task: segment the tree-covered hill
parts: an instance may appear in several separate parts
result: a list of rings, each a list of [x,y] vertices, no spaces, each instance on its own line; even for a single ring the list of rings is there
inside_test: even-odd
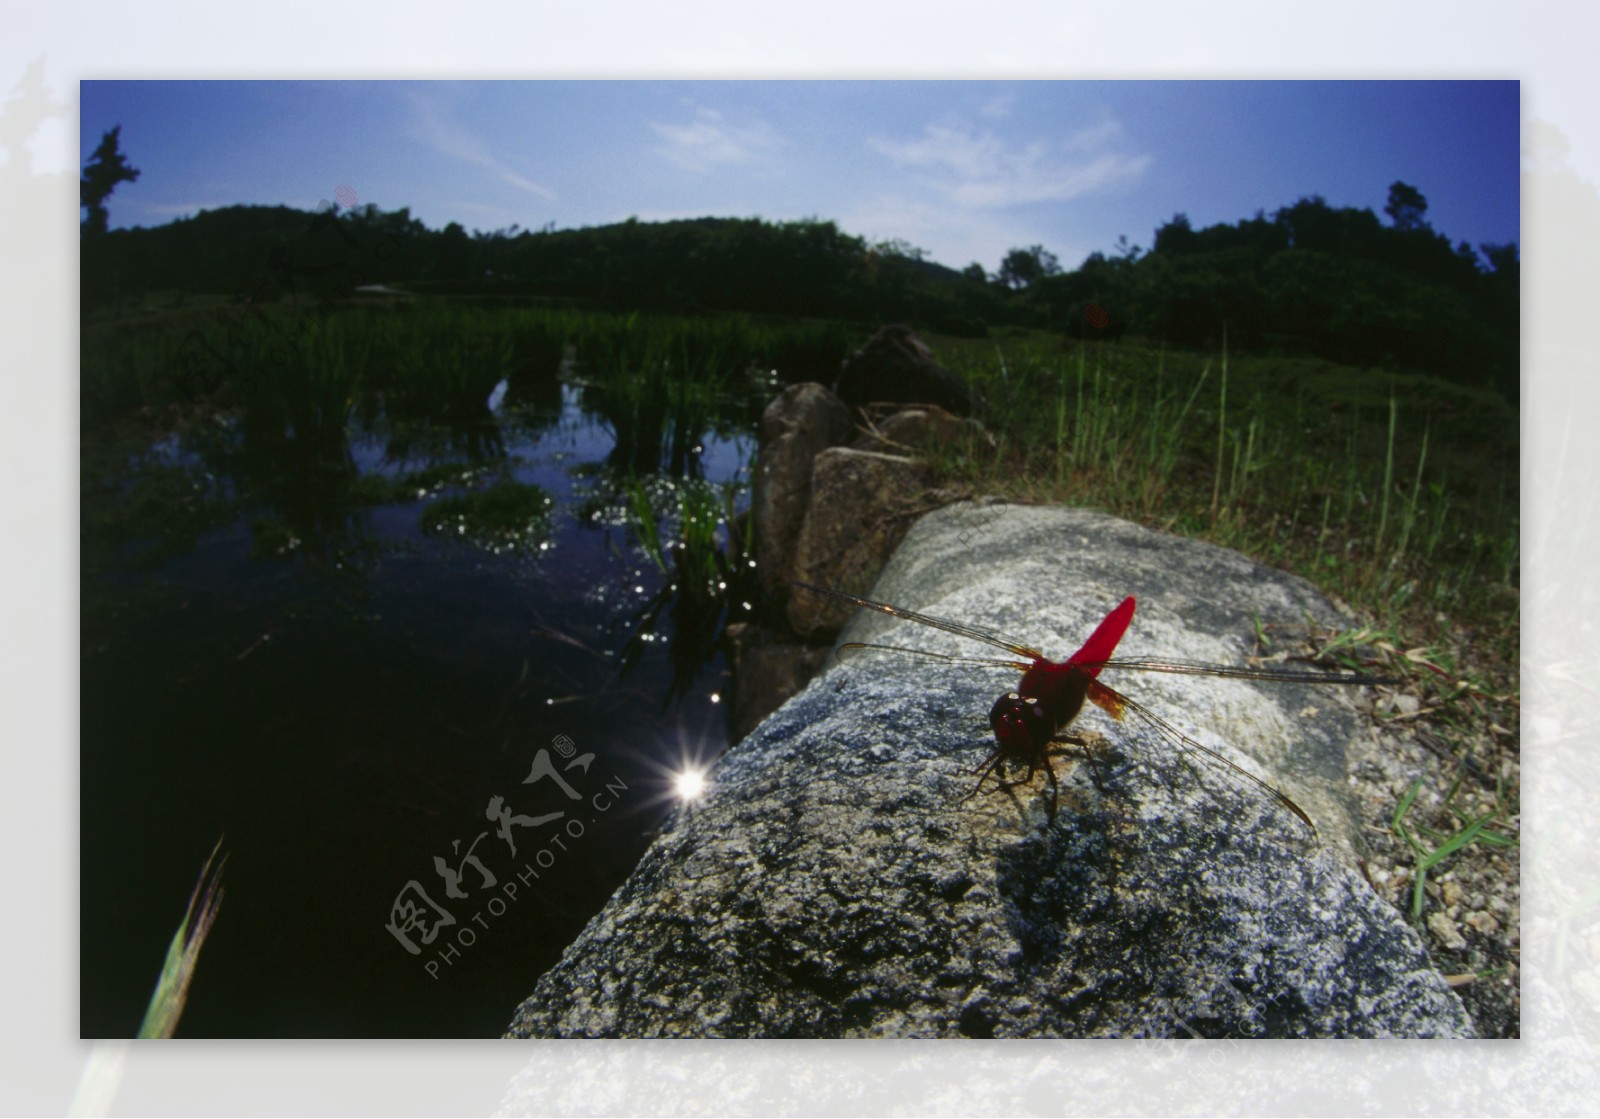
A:
[[[1481,245],[1482,257],[1464,242],[1455,245],[1421,220],[1426,203],[1414,189],[1397,182],[1391,190],[1391,225],[1383,225],[1369,209],[1330,207],[1321,197],[1306,198],[1271,215],[1195,230],[1181,213],[1156,230],[1150,253],[1128,250],[1116,258],[1094,253],[1073,273],[1046,275],[1025,286],[1021,296],[1048,319],[1068,319],[1089,303],[1109,308],[1113,325],[1179,346],[1214,348],[1226,333],[1230,348],[1309,353],[1345,363],[1431,373],[1451,381],[1495,388],[1514,401],[1518,386],[1519,264],[1516,245]],[[1410,208],[1397,201],[1415,197]]]
[[[1395,183],[1385,225],[1370,209],[1334,208],[1316,196],[1247,220],[1195,230],[1181,213],[1158,229],[1148,253],[1121,241],[1113,256],[1095,252],[1069,273],[1043,245],[1013,250],[992,277],[976,264],[955,272],[903,242],[870,243],[828,221],[709,217],[568,229],[468,231],[456,223],[431,231],[405,209],[386,213],[373,205],[308,213],[287,207],[233,206],[152,228],[84,232],[83,297],[88,309],[157,292],[209,292],[272,300],[289,293],[336,297],[366,283],[398,284],[418,292],[570,301],[603,308],[685,312],[731,311],[844,319],[868,324],[902,320],[936,332],[974,336],[1001,324],[1046,328],[1081,337],[1136,335],[1177,346],[1215,348],[1225,335],[1233,350],[1312,354],[1343,362],[1430,373],[1460,383],[1494,387],[1513,400],[1517,393],[1519,300],[1517,246],[1453,244],[1424,221],[1426,201],[1415,188]]]

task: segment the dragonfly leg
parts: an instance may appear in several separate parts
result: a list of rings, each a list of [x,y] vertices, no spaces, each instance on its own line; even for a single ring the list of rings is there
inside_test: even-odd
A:
[[[976,795],[981,789],[989,774],[1001,760],[1002,752],[996,749],[981,767],[981,772],[978,780],[974,787],[962,800],[966,800]],[[1003,778],[1000,784],[1004,787]]]
[[[1099,791],[1105,792],[1106,788],[1097,762],[1089,748],[1088,739],[1075,735],[1060,735],[1053,741],[1064,743],[1078,747],[1078,751],[1089,764],[1094,784]]]
[[[1047,757],[1043,759],[1029,759],[1027,772],[1020,779],[1007,781],[997,768],[1007,761],[1002,751],[997,750],[983,763],[978,781],[971,791],[963,797],[963,801],[971,798],[982,790],[983,784],[991,772],[996,772],[996,791],[1009,793],[1014,788],[1030,784],[1040,765],[1045,769],[1051,785],[1051,796],[1047,809],[1048,820],[1053,824],[1058,807],[1059,787],[1055,772]]]
[[[1047,806],[1047,817],[1050,824],[1054,823],[1059,801],[1059,785],[1054,769],[1047,757],[1029,759],[1027,772],[1023,777],[1015,781],[1001,781],[1000,788],[1008,792],[1014,787],[1030,785],[1038,768],[1044,768],[1050,784],[1050,799]]]
[[[1013,781],[1006,781],[1001,777],[1000,784],[1001,789],[1008,789],[1020,786],[1024,786],[1030,783],[1036,771],[1036,765],[1035,761],[1030,759],[1028,763],[1028,769],[1026,774],[1020,779]]]
[[[1030,761],[1027,773],[1017,780],[1006,780],[999,768],[1008,760],[1001,751],[995,751],[983,765],[978,782],[963,800],[970,798],[978,793],[991,772],[995,772],[997,792],[1028,784],[1036,771],[1036,764]]]
[[[1041,766],[1046,772],[1051,788],[1051,797],[1047,811],[1050,822],[1054,822],[1059,796],[1059,788],[1055,772],[1047,757],[1028,761],[1027,772],[1019,779],[1012,781],[1001,780],[999,784],[1000,790],[1009,792],[1013,788],[1031,785],[1034,775]]]

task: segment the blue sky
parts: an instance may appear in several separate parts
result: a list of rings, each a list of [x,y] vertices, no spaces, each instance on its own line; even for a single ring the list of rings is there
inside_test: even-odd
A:
[[[1517,82],[1034,82],[1018,81],[160,82],[84,81],[81,93],[80,165],[114,124],[140,181],[119,186],[109,202],[112,226],[153,225],[236,202],[313,208],[343,185],[386,210],[405,206],[432,229],[456,220],[468,229],[566,227],[708,215],[830,219],[871,241],[902,239],[957,269],[975,261],[993,272],[1008,248],[1042,243],[1072,269],[1091,251],[1111,251],[1120,235],[1148,249],[1154,229],[1181,210],[1196,228],[1270,212],[1309,194],[1382,213],[1389,185],[1398,178],[1422,189],[1433,228],[1471,244],[1519,241],[1520,88]]]

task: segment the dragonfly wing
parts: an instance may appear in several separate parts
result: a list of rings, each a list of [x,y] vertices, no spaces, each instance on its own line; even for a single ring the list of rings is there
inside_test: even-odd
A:
[[[936,628],[1003,649],[1016,655],[1035,660],[1044,659],[1043,654],[1029,646],[1007,637],[952,621],[916,612],[807,583],[796,581],[794,585],[803,589],[842,600],[895,617]]]
[[[1086,691],[1086,699],[1100,707],[1117,720],[1121,720],[1126,705],[1129,701],[1118,692],[1092,679]]]
[[[1032,667],[1032,663],[991,658],[971,657],[947,654],[930,650],[884,644],[852,642],[839,646],[838,657],[841,661],[850,660],[864,652],[880,651],[941,661],[948,663],[1025,671]]]
[[[1237,789],[1252,794],[1263,794],[1298,818],[1311,832],[1314,839],[1318,837],[1316,826],[1307,813],[1282,791],[1185,734],[1152,712],[1123,694],[1094,681],[1088,689],[1087,698],[1120,721],[1124,712],[1131,712],[1193,762],[1230,781]]]
[[[1178,674],[1199,675],[1278,682],[1314,684],[1370,685],[1397,684],[1401,681],[1385,677],[1329,672],[1310,672],[1287,669],[1246,667],[1153,658],[1116,659],[1084,663],[1083,667],[1098,671],[1106,668],[1139,670]]]

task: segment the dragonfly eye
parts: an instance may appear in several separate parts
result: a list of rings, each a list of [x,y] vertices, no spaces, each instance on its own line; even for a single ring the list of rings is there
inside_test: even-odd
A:
[[[990,712],[990,723],[1002,752],[1012,757],[1027,757],[1037,752],[1051,737],[1055,728],[1044,705],[1034,698],[1025,698],[1013,690],[998,698]]]

